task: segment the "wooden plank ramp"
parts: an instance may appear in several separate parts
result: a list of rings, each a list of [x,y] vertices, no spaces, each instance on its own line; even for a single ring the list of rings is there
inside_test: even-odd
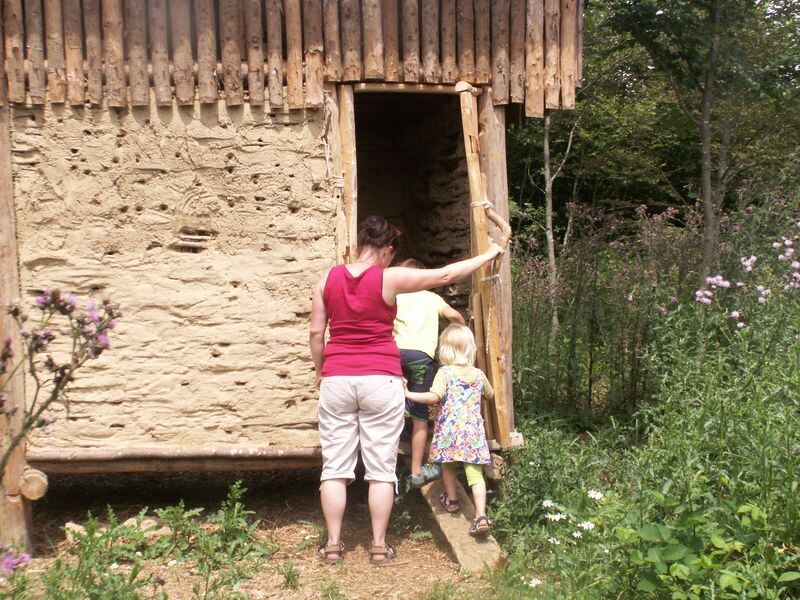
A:
[[[446,512],[439,502],[439,497],[444,491],[443,481],[439,479],[424,485],[421,489],[421,493],[432,510],[434,518],[456,559],[463,570],[473,574],[480,575],[485,571],[501,567],[505,562],[506,556],[492,535],[488,535],[482,538],[475,538],[469,535],[468,530],[475,515],[475,510],[471,499],[460,483],[457,483],[457,493],[461,508],[459,512],[452,514]]]

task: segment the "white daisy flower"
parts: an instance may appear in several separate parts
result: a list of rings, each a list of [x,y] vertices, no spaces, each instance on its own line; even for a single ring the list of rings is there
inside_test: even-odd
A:
[[[587,493],[589,497],[590,498],[599,501],[603,499],[604,495],[601,491],[592,489],[590,489]]]
[[[558,539],[551,537],[547,539],[548,542],[554,545],[560,545],[560,541]]]
[[[582,538],[582,533],[579,531],[574,531],[572,534],[572,535],[575,539],[579,539]]]
[[[527,583],[528,587],[535,588],[541,586],[543,583],[543,581],[535,577],[530,579]]]
[[[554,504],[552,500],[546,499],[542,501],[542,507],[545,508],[550,508],[554,506]]]
[[[595,524],[589,521],[583,521],[585,522],[578,523],[578,527],[579,527],[587,531],[591,531],[595,528]]]
[[[559,513],[551,514],[553,513],[549,513],[545,515],[550,521],[557,522],[567,518],[565,514],[563,513]]]

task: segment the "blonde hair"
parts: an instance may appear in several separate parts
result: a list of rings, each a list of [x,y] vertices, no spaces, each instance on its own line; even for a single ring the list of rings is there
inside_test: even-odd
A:
[[[477,351],[476,344],[473,333],[467,326],[458,324],[450,324],[442,333],[439,339],[438,356],[439,361],[442,365],[463,366],[474,366]]]

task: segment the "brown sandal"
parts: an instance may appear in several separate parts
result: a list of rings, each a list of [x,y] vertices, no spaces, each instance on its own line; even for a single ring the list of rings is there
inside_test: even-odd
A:
[[[451,514],[458,512],[460,509],[460,504],[458,500],[450,500],[447,493],[441,493],[439,499],[440,503],[443,508],[447,512]]]
[[[317,552],[320,559],[324,564],[331,565],[339,565],[343,560],[344,545],[341,543],[328,546],[324,543],[319,546]],[[336,555],[336,558],[330,558],[329,555]]]
[[[368,550],[370,557],[370,563],[376,566],[387,565],[393,561],[397,554],[395,548],[391,544],[385,543],[383,546],[377,546],[373,545]],[[374,558],[379,555],[384,557],[380,559]]]
[[[474,518],[468,532],[471,536],[476,537],[484,536],[488,534],[490,530],[491,522],[487,516],[484,515]]]

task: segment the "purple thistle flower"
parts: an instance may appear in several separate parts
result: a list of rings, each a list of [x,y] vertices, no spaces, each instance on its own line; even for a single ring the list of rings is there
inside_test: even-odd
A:
[[[109,339],[107,335],[108,334],[102,333],[97,336],[97,342],[99,347],[103,348],[107,348],[109,344]]]
[[[42,295],[36,297],[35,302],[36,306],[40,308],[45,308],[50,301],[51,297],[49,291],[45,291]]]
[[[775,249],[778,249],[782,247],[782,243],[777,241],[772,243],[772,247]]]
[[[94,299],[90,299],[87,303],[87,312],[91,321],[96,324],[100,322],[100,317],[97,311],[97,304]]]
[[[0,568],[6,572],[11,573],[15,570],[17,565],[16,560],[12,553],[10,551],[0,562]]]
[[[78,301],[77,297],[75,293],[70,293],[67,297],[68,302],[73,308],[77,306]]]
[[[730,313],[730,317],[735,319],[739,318],[740,314],[740,312],[738,311],[733,311]]]
[[[752,205],[748,205],[745,210],[749,214],[753,213],[755,209]]]
[[[739,329],[741,329],[745,327],[745,323],[740,321],[741,322],[737,322],[736,327]]]
[[[760,296],[758,299],[758,302],[763,305],[764,304],[766,303],[766,299],[764,296]]]
[[[670,302],[674,304],[678,302],[678,298],[676,296],[672,295],[671,297],[670,295]]]

